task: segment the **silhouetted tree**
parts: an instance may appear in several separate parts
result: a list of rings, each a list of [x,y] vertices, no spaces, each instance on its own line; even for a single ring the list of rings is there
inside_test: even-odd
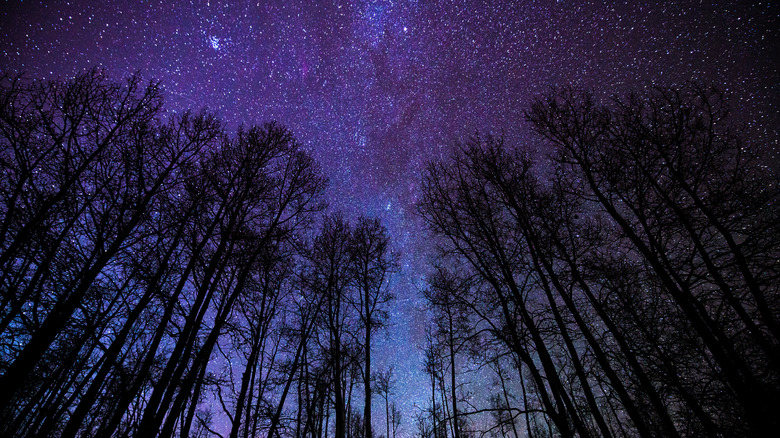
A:
[[[548,414],[564,436],[572,435],[571,425],[581,434],[591,435],[574,403],[556,364],[559,341],[545,339],[547,333],[555,333],[560,319],[536,316],[547,310],[533,294],[545,279],[537,277],[531,257],[506,207],[491,196],[474,155],[479,152],[479,143],[475,142],[473,147],[463,150],[453,158],[451,163],[436,163],[429,166],[423,185],[424,194],[420,204],[420,211],[432,230],[448,239],[449,246],[445,251],[463,256],[483,281],[491,287],[490,296],[484,298],[489,304],[499,304],[506,329],[501,331],[508,334],[507,347],[533,372],[536,388]],[[514,173],[522,175],[529,173],[531,163],[527,162]],[[486,294],[486,289],[475,289]],[[448,294],[458,291],[447,289]],[[520,327],[528,329],[522,334]]]
[[[90,293],[101,272],[119,252],[132,244],[147,207],[163,187],[163,182],[180,162],[180,157],[147,169],[140,165],[142,156],[163,144],[155,142],[150,124],[159,111],[161,100],[156,83],[143,88],[138,77],[132,76],[124,86],[108,83],[99,71],[94,70],[65,83],[28,82],[19,77],[2,79],[2,183],[2,224],[0,228],[0,285],[3,291],[3,311],[0,332],[9,348],[3,358],[3,374],[0,378],[0,411],[6,419],[18,402],[18,393],[29,386],[47,352],[56,353],[62,344],[50,348]]]
[[[677,88],[656,88],[613,101],[611,105],[597,103],[591,95],[563,88],[536,102],[528,116],[538,133],[557,147],[556,161],[561,171],[569,174],[568,190],[605,214],[619,231],[626,259],[642,260],[644,265],[639,274],[652,289],[652,299],[673,303],[664,322],[678,329],[684,342],[673,355],[664,354],[665,377],[677,372],[684,382],[672,377],[670,382],[688,407],[695,412],[703,432],[749,434],[776,429],[776,417],[772,415],[780,405],[780,382],[765,370],[778,367],[779,354],[777,264],[771,261],[778,253],[777,175],[767,171],[752,148],[728,122],[728,108],[720,91],[695,84]],[[712,405],[712,391],[719,393]],[[660,340],[662,354],[667,342]]]
[[[390,415],[388,421],[392,427],[392,435],[388,435],[388,437],[392,436],[392,438],[395,438],[397,433],[398,428],[401,424],[402,420],[402,414],[393,401],[390,406]]]
[[[673,89],[658,88],[602,105],[590,95],[563,88],[536,102],[528,114],[529,122],[553,146],[552,172],[541,173],[529,155],[504,145],[503,139],[475,137],[455,151],[448,160],[428,165],[419,210],[431,230],[442,237],[442,262],[456,267],[458,274],[434,277],[431,284],[455,284],[438,290],[473,315],[489,335],[512,355],[521,389],[528,432],[572,436],[744,435],[773,430],[780,386],[774,374],[765,371],[776,368],[778,356],[777,324],[779,306],[777,290],[778,215],[776,179],[729,126],[721,94],[696,85]],[[505,398],[493,398],[499,415],[512,411],[505,387]],[[549,418],[555,430],[543,428]]]
[[[350,334],[354,325],[354,318],[351,314],[347,295],[349,286],[352,279],[350,267],[350,253],[351,231],[349,224],[340,216],[327,216],[324,221],[321,234],[316,238],[310,259],[311,263],[310,283],[312,290],[325,297],[321,319],[325,332],[325,341],[324,345],[327,363],[327,367],[330,371],[333,396],[333,406],[335,410],[335,437],[340,438],[347,437],[347,409],[345,376],[350,360],[349,353]]]
[[[390,240],[386,230],[381,224],[379,219],[359,218],[352,234],[350,251],[352,270],[352,278],[356,287],[357,296],[353,303],[359,315],[363,331],[363,355],[364,407],[365,437],[370,438],[372,434],[371,389],[371,345],[372,335],[375,331],[384,326],[388,318],[386,307],[393,297],[388,288],[388,276],[397,269],[397,258],[390,250]]]
[[[386,437],[390,438],[390,430],[391,422],[389,398],[394,389],[395,383],[393,380],[393,368],[391,367],[383,372],[377,372],[374,377],[375,385],[373,389],[374,392],[382,396],[385,402],[386,418]]]
[[[451,408],[448,417],[453,437],[460,438],[462,434],[461,425],[465,420],[459,416],[458,399],[459,386],[457,382],[458,367],[456,355],[465,356],[468,346],[473,334],[473,329],[467,310],[463,304],[455,299],[457,289],[468,287],[456,277],[450,274],[443,268],[438,268],[430,281],[430,288],[424,294],[428,302],[433,307],[434,338],[441,344],[448,359]]]
[[[286,129],[272,123],[227,134],[218,120],[209,114],[170,116],[163,122],[162,101],[156,82],[144,87],[135,75],[122,84],[112,83],[97,69],[68,81],[38,82],[16,77],[0,77],[0,288],[2,294],[0,312],[0,383],[0,432],[13,436],[187,436],[191,430],[210,431],[211,413],[199,409],[199,403],[213,391],[232,423],[231,436],[255,436],[259,419],[273,417],[263,412],[272,376],[296,375],[301,354],[294,354],[291,367],[276,366],[285,321],[279,316],[302,310],[301,346],[307,342],[319,304],[296,306],[288,283],[299,237],[323,206],[318,199],[326,183],[315,164]],[[216,374],[211,362],[216,351],[228,360],[237,359],[244,365],[238,388]],[[243,351],[235,357],[226,357],[221,346],[232,343]]]

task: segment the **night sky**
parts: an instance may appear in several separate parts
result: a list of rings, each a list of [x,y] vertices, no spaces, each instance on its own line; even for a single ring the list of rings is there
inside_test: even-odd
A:
[[[589,2],[558,0],[500,2],[464,1],[439,2],[417,1],[294,2],[290,0],[225,2],[199,0],[188,2],[95,1],[39,2],[11,0],[0,4],[0,72],[7,73],[27,72],[31,78],[64,79],[98,65],[118,80],[138,70],[144,78],[163,81],[168,111],[207,108],[217,113],[230,128],[275,120],[290,128],[332,181],[326,197],[333,210],[342,210],[349,219],[363,214],[382,218],[402,259],[402,270],[394,279],[393,325],[379,340],[374,351],[378,370],[392,363],[401,382],[395,396],[405,414],[403,429],[410,432],[413,406],[423,404],[428,389],[421,371],[420,346],[426,320],[420,293],[433,248],[414,211],[421,173],[427,161],[443,157],[454,142],[476,132],[503,134],[511,144],[524,144],[543,156],[545,150],[531,134],[522,117],[534,97],[557,85],[577,85],[603,95],[638,90],[653,83],[668,85],[694,80],[712,83],[729,94],[735,121],[747,128],[748,136],[777,158],[780,90],[777,56],[780,51],[778,8],[770,2]],[[377,404],[376,427],[384,420],[383,406]]]

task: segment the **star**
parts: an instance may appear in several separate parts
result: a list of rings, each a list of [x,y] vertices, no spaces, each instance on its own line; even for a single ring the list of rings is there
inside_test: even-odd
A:
[[[215,51],[219,51],[221,47],[221,39],[215,36],[209,36],[208,40],[210,45]]]

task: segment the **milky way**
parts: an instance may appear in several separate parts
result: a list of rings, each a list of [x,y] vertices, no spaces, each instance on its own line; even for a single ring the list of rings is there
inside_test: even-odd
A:
[[[718,7],[696,2],[631,2],[527,1],[505,2],[346,1],[311,6],[309,2],[273,1],[224,3],[213,0],[185,2],[88,1],[54,2],[6,1],[1,5],[0,68],[3,73],[27,72],[31,78],[67,78],[97,65],[117,79],[139,70],[144,78],[162,80],[168,111],[205,107],[219,114],[230,128],[276,120],[290,128],[332,181],[327,196],[331,207],[353,218],[361,214],[380,217],[388,227],[396,249],[402,256],[402,270],[394,280],[393,325],[377,344],[378,369],[393,363],[403,384],[396,393],[407,413],[426,393],[418,349],[426,321],[420,294],[432,249],[414,209],[422,169],[427,161],[441,157],[454,142],[476,132],[502,134],[513,144],[524,144],[544,155],[522,119],[532,99],[552,86],[570,84],[606,95],[641,89],[653,83],[668,85],[693,80],[714,84],[729,94],[737,123],[742,123],[756,142],[763,143],[777,157],[779,86],[776,55],[780,45],[778,11],[767,2],[722,2]]]

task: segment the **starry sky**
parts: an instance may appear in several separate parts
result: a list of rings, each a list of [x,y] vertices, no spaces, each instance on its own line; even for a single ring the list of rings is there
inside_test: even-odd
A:
[[[454,142],[476,132],[503,134],[511,144],[523,144],[543,155],[544,151],[523,121],[523,113],[535,97],[557,85],[577,85],[603,95],[638,90],[653,83],[668,85],[694,80],[712,83],[728,93],[736,120],[756,143],[764,145],[777,163],[780,90],[778,66],[780,23],[777,3],[744,1],[576,1],[572,0],[476,1],[369,0],[321,2],[288,0],[221,2],[216,0],[170,1],[34,1],[4,0],[0,6],[0,73],[28,72],[31,78],[66,78],[98,65],[118,80],[138,70],[144,78],[162,80],[168,111],[206,108],[216,112],[230,128],[275,120],[290,128],[332,181],[326,197],[332,208],[354,218],[361,214],[382,218],[401,257],[402,269],[392,283],[397,298],[391,310],[393,325],[377,342],[375,354],[378,370],[393,363],[400,384],[395,394],[410,429],[412,406],[422,404],[427,390],[416,345],[421,344],[426,318],[420,293],[432,251],[430,239],[413,211],[425,162],[445,156]]]

